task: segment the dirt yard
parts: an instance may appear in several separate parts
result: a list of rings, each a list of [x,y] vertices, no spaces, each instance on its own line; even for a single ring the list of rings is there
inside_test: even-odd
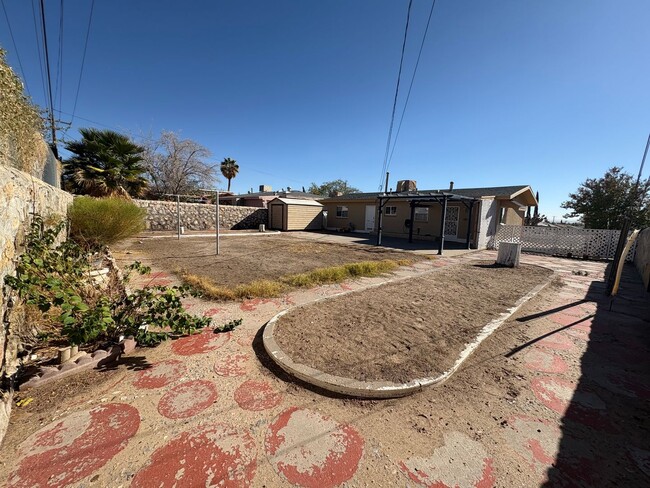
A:
[[[414,254],[377,248],[309,241],[286,235],[263,235],[226,237],[221,240],[220,256],[215,255],[215,238],[186,238],[179,240],[171,238],[157,239],[152,238],[132,239],[120,243],[113,251],[116,258],[121,266],[137,260],[149,265],[153,263],[160,268],[175,271],[184,271],[194,274],[209,277],[220,285],[231,287],[261,279],[276,279],[282,276],[310,271],[319,268],[369,260],[400,259],[420,260],[425,258]]]
[[[377,380],[404,382],[418,378],[436,376],[448,370],[454,363],[463,347],[474,338],[482,327],[514,304],[516,300],[549,277],[552,271],[537,266],[522,266],[518,269],[498,267],[485,262],[438,270],[421,278],[389,284],[296,309],[279,319],[275,331],[275,338],[283,350],[295,361],[334,375],[353,378],[364,381]]]

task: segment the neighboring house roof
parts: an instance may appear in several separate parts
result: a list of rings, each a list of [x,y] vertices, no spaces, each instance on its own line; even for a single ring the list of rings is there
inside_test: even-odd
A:
[[[315,206],[322,207],[322,204],[314,200],[305,199],[289,198],[279,198],[279,197],[274,199],[269,203],[271,204],[274,202],[279,201],[286,204],[291,205],[311,206]]]
[[[450,195],[456,195],[474,198],[490,197],[509,200],[521,196],[524,204],[534,206],[537,202],[530,186],[528,185],[516,185],[511,186],[476,188],[455,188],[450,191],[449,189],[421,190],[412,193],[416,194],[420,193],[444,193]],[[362,200],[374,200],[381,196],[388,195],[382,192],[373,192],[369,193],[354,193],[333,197],[325,198],[321,198],[320,201],[325,202]]]
[[[239,198],[271,197],[291,198],[298,199],[309,199],[314,200],[322,198],[322,195],[317,195],[306,192],[293,191],[289,192],[283,191],[267,191],[265,192],[259,192],[240,194],[236,195],[232,195],[232,197]]]

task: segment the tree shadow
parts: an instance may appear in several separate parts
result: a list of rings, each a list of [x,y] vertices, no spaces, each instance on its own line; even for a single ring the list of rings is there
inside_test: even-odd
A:
[[[572,341],[586,341],[586,350],[580,359],[581,374],[567,406],[562,397],[561,379],[545,392],[546,404],[555,402],[562,415],[559,448],[555,462],[547,471],[547,480],[542,487],[583,487],[618,486],[631,487],[650,486],[650,386],[647,379],[650,368],[650,302],[635,268],[631,265],[625,265],[619,295],[612,300],[604,294],[604,282],[591,282],[586,298],[597,306],[589,324],[588,318],[562,328],[572,331]]]

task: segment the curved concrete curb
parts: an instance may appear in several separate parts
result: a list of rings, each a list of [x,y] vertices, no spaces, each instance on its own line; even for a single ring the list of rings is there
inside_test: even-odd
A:
[[[401,397],[412,394],[428,386],[439,384],[447,380],[478,347],[485,340],[509,318],[526,303],[544,289],[559,273],[553,272],[551,276],[543,283],[537,286],[521,298],[510,308],[484,326],[472,342],[466,345],[451,368],[437,377],[430,377],[415,379],[405,383],[398,383],[382,381],[365,382],[349,378],[332,375],[299,363],[294,362],[280,347],[273,337],[275,326],[279,318],[291,310],[334,298],[361,290],[347,291],[288,309],[276,314],[265,326],[263,334],[263,344],[267,353],[275,363],[292,376],[323,389],[348,396],[377,399],[383,399]],[[383,286],[393,282],[392,281],[369,286],[363,290],[379,286]]]

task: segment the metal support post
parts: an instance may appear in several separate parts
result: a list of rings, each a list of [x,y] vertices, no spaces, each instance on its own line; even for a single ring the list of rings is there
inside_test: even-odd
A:
[[[181,237],[181,232],[180,211],[180,195],[176,195],[177,199],[177,204],[176,208],[177,212],[177,236],[179,241]]]
[[[440,240],[438,252],[438,255],[442,255],[444,247],[444,235],[446,219],[447,207],[447,196],[444,195],[442,205],[441,221],[440,232]]]
[[[472,224],[474,200],[469,203],[469,213],[468,218],[467,235],[466,244],[468,251],[471,247]]]
[[[412,200],[410,204],[410,215],[409,236],[409,243],[413,243],[413,231],[414,225],[415,207],[416,209],[415,201]]]

